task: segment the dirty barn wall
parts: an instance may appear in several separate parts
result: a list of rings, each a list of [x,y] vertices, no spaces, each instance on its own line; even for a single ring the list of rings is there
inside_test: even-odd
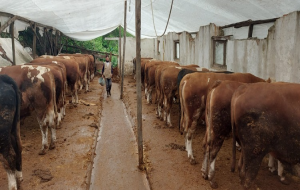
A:
[[[125,57],[124,68],[124,74],[127,75],[131,75],[133,72],[133,65],[132,61],[134,57],[135,59],[136,53],[136,41],[134,37],[126,37]],[[141,42],[141,57],[149,57],[153,58],[154,56],[154,47],[155,39],[142,39]],[[122,52],[123,50],[123,39],[121,39],[121,46]],[[123,52],[121,54],[121,58],[123,58]]]
[[[195,63],[201,67],[208,68],[212,68],[213,64],[213,43],[211,39],[212,36],[218,36],[219,34],[219,29],[216,25],[212,24],[205,26],[201,26],[195,40]]]
[[[224,29],[223,35],[233,35],[231,39],[227,41],[226,60],[227,70],[235,72],[248,72],[265,79],[270,78],[276,81],[295,82],[300,83],[300,55],[299,51],[300,47],[300,12],[293,12],[277,19],[275,23],[270,23],[254,25],[253,38],[247,39],[241,39],[242,37],[247,38],[248,30],[244,29],[249,27],[237,29]],[[213,43],[212,36],[218,36],[222,33],[214,23],[209,25],[200,27],[195,37],[187,32],[177,33],[171,32],[164,36],[157,39],[146,39],[142,40],[142,57],[153,57],[160,60],[171,61],[176,61],[182,65],[195,64],[210,69],[216,69],[213,65]],[[129,65],[125,69],[126,73],[132,73],[132,60],[135,56],[135,38],[127,38],[126,66]],[[180,59],[174,59],[175,40],[179,40],[180,48]]]
[[[227,70],[235,72],[248,72],[265,79],[270,78],[277,81],[293,82],[300,83],[300,78],[299,74],[300,68],[300,57],[299,53],[300,43],[300,24],[299,26],[300,18],[300,12],[294,12],[278,19],[273,26],[269,29],[267,38],[259,40],[252,39],[246,40],[229,40],[227,44],[227,51],[226,56]]]

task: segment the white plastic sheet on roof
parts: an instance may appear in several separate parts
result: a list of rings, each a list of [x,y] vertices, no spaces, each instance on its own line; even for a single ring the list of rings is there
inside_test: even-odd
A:
[[[123,25],[124,11],[124,0],[34,0],[0,0],[0,11],[15,14],[46,25],[53,26],[72,38],[79,40],[89,40],[105,34],[111,31],[120,25]],[[200,26],[206,25],[210,23],[214,23],[219,26],[225,25],[250,19],[254,20],[267,19],[278,17],[300,9],[300,0],[174,0],[172,12],[169,25],[166,33],[171,32],[181,32],[183,31],[194,32],[198,31]],[[156,37],[153,25],[151,6],[151,1],[153,6],[154,20],[157,32],[157,35],[161,35],[165,28],[167,21],[172,0],[146,0],[142,0],[142,21],[141,28],[142,37]],[[128,32],[135,34],[135,0],[127,0],[127,22]]]

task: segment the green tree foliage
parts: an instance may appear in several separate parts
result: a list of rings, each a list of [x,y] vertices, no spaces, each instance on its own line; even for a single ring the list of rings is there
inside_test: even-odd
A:
[[[89,41],[78,41],[68,38],[68,45],[75,46],[77,46],[88,50],[92,50],[97,51],[110,53],[111,52],[113,54],[118,54],[118,45],[119,45],[117,40],[105,40],[106,37],[119,37],[119,28],[116,28],[116,29],[109,33],[105,35],[94,39]],[[116,67],[117,65],[118,60],[117,59],[115,56],[113,56],[111,62],[112,60],[113,67]],[[121,26],[121,34],[123,37],[124,31],[124,30]],[[131,37],[132,37],[132,35],[128,33],[126,33],[126,36]],[[63,37],[63,42],[66,41],[66,37]]]

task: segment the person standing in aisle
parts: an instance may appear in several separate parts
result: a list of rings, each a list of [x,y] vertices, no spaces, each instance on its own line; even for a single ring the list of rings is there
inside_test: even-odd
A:
[[[111,90],[112,82],[111,78],[112,78],[113,69],[110,60],[109,62],[109,57],[110,56],[106,55],[106,60],[103,65],[102,73],[102,77],[106,78],[105,79],[106,85],[107,97],[111,96]]]

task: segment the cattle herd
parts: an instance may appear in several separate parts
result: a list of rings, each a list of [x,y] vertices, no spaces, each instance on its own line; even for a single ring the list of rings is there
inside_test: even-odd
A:
[[[66,93],[68,89],[72,96],[72,103],[78,103],[78,91],[84,87],[85,91],[89,91],[89,82],[94,78],[94,66],[95,60],[92,55],[84,54],[62,54],[55,56],[43,55],[26,64],[14,66],[0,67],[0,155],[4,156],[1,160],[7,172],[8,178],[9,189],[17,189],[22,179],[22,149],[20,135],[20,122],[22,124],[25,118],[34,112],[40,127],[42,135],[42,147],[39,154],[44,155],[48,149],[55,149],[56,134],[56,130],[60,125],[62,120],[66,113]],[[51,131],[51,139],[50,146],[48,146],[48,127]]]
[[[299,163],[300,159],[300,84],[279,82],[271,83],[270,79],[265,80],[248,73],[216,72],[201,68],[196,65],[179,66],[178,63],[158,60],[147,58],[141,58],[141,73],[142,85],[145,90],[145,96],[148,104],[152,103],[157,103],[157,108],[156,113],[158,118],[165,121],[167,126],[172,127],[170,111],[175,100],[179,101],[179,131],[184,134],[185,142],[185,147],[191,164],[196,163],[193,156],[192,141],[194,133],[199,122],[205,123],[206,127],[203,143],[204,156],[201,169],[203,178],[209,180],[210,184],[212,188],[217,188],[218,185],[215,179],[215,164],[217,155],[226,137],[232,133],[233,138],[232,147],[232,162],[231,171],[235,171],[236,149],[239,148],[241,152],[238,164],[239,175],[244,188],[250,188],[253,181],[256,177],[262,161],[265,155],[269,154],[269,160],[268,167],[271,172],[275,172],[274,158],[278,159],[278,174],[280,181],[284,184],[289,184],[283,175],[283,164],[294,164]],[[155,100],[152,100],[152,93],[155,88]],[[135,68],[135,58],[133,61]]]
[[[141,59],[141,77],[147,103],[157,103],[156,113],[158,118],[165,121],[167,126],[171,127],[175,125],[171,120],[171,109],[174,102],[179,100],[179,131],[184,134],[186,151],[191,164],[195,163],[192,146],[192,139],[198,123],[203,122],[206,126],[205,135],[203,141],[204,157],[201,170],[203,178],[208,179],[212,188],[218,188],[217,182],[214,178],[216,157],[226,137],[232,133],[232,162],[231,171],[235,171],[236,151],[236,146],[240,146],[241,152],[238,164],[239,173],[242,184],[245,188],[249,188],[256,176],[263,158],[267,154],[269,154],[269,168],[270,172],[275,172],[274,159],[278,159],[278,174],[282,183],[288,183],[283,174],[283,164],[297,164],[300,160],[300,105],[300,84],[278,82],[272,83],[248,73],[216,72],[194,65],[181,66],[177,63],[146,58]],[[34,112],[41,129],[42,137],[42,147],[39,154],[46,154],[47,149],[55,149],[56,131],[65,115],[66,103],[66,92],[69,91],[72,96],[72,103],[78,103],[78,90],[84,89],[89,91],[89,82],[94,78],[94,66],[95,60],[92,55],[82,54],[61,54],[57,56],[43,55],[23,65],[0,67],[0,153],[3,157],[2,162],[7,172],[10,189],[16,189],[22,179],[22,148],[20,136],[20,126],[26,117]],[[48,127],[51,131],[51,141],[48,147]],[[151,97],[155,91],[155,100]]]

